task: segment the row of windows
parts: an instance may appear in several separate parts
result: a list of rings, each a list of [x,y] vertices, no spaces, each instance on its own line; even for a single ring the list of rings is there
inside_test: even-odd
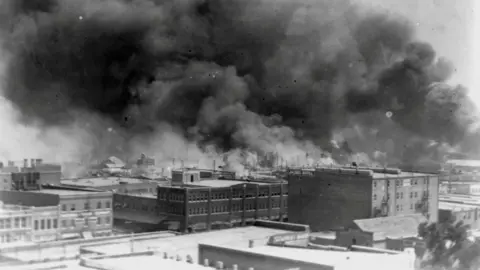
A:
[[[101,217],[97,217],[96,222],[99,225],[106,224],[104,225],[109,225],[111,222],[111,218],[112,217],[108,216],[103,218]],[[77,224],[75,219],[71,219],[73,220],[62,220],[62,227],[65,228],[71,227],[75,227]],[[84,221],[84,225],[88,225],[88,219],[85,219]]]
[[[13,228],[26,228],[27,225],[26,224],[27,222],[26,217],[16,217],[15,219],[14,217]],[[0,229],[10,229],[12,228],[12,224],[11,219],[0,219]]]
[[[103,207],[108,209],[111,208],[111,203],[110,201],[106,201],[105,204],[102,204],[101,200],[96,203],[96,209],[102,209],[102,205]],[[76,204],[72,204],[68,205],[66,204],[62,204],[62,211],[67,211],[68,207],[70,206],[70,211],[76,211]],[[90,210],[92,206],[91,206],[90,202],[86,202],[85,201],[83,210]]]
[[[397,187],[399,187],[405,182],[403,181],[408,181],[409,184],[413,186],[413,185],[417,185],[421,184],[428,185],[429,183],[429,179],[425,178],[423,179],[403,179],[395,180],[395,183]],[[373,186],[376,187],[377,187],[377,182],[382,181],[386,181],[384,180],[374,180],[373,182]],[[390,180],[386,180],[387,186],[388,188],[390,185]]]
[[[399,211],[403,211],[404,209],[403,210],[403,205],[396,205],[396,209],[397,213]],[[410,204],[409,210],[410,208],[410,210],[414,210],[415,208],[414,204]],[[427,209],[428,207],[428,202],[426,205]]]
[[[208,193],[199,193],[197,194],[191,194],[189,197],[189,201],[206,201],[208,198]],[[224,192],[226,193],[215,193],[211,194],[211,200],[220,200],[229,199],[229,193]],[[232,193],[232,198],[237,199],[245,197],[246,198],[254,198],[256,194],[253,194],[249,193],[244,195],[244,194],[240,192],[238,193],[233,192],[235,193]],[[259,193],[258,197],[268,197],[268,192],[264,193]],[[271,195],[273,197],[279,196],[282,194],[279,192],[272,192]],[[283,194],[288,195],[288,191]]]
[[[41,220],[35,220],[34,223],[34,230],[37,230],[54,229],[58,228],[58,220],[56,219],[43,219]]]
[[[404,195],[403,197],[404,193],[402,192],[397,192],[396,195],[396,199],[403,199]],[[418,192],[410,192],[410,198],[418,198]],[[428,191],[427,191],[423,191],[423,196],[427,197],[428,199],[429,193]],[[373,198],[374,201],[377,200],[377,194],[375,194],[374,193]],[[388,200],[390,197],[390,196],[388,193],[387,196]]]
[[[211,213],[229,213],[228,206],[213,206],[211,209]],[[207,214],[207,209],[202,207],[200,208],[190,208],[189,210],[189,215]],[[239,212],[243,211],[241,205],[232,205],[232,212]],[[245,211],[249,211],[256,210],[254,205],[252,204],[248,204],[246,205],[245,206]],[[259,205],[258,209],[261,210],[268,209],[266,205]],[[280,208],[278,204],[272,206],[273,209],[277,209]]]
[[[170,194],[164,192],[160,192],[158,195],[158,198],[161,200],[166,200],[167,198],[167,194],[168,194],[168,200],[171,201],[183,201],[185,197],[184,197],[185,195],[184,194],[180,194],[170,193]]]
[[[27,234],[23,233],[12,234],[8,233],[9,234],[4,234],[0,235],[0,243],[9,243],[18,241],[27,240]]]

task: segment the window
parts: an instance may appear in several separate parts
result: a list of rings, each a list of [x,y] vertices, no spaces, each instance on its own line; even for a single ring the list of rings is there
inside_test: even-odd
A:
[[[6,219],[5,222],[5,227],[6,229],[10,229],[11,227],[11,220],[10,219]]]
[[[21,226],[22,228],[26,228],[26,217],[22,217],[21,220]]]
[[[35,220],[34,223],[34,229],[37,230],[39,229],[39,224],[38,220]]]
[[[410,192],[410,198],[413,198],[413,192]]]
[[[89,210],[90,209],[90,205],[89,202],[85,202],[84,207],[85,210]]]
[[[55,230],[58,226],[58,220],[57,219],[53,219],[53,227]]]
[[[101,217],[97,217],[97,224],[100,225],[101,225]]]
[[[108,217],[105,217],[105,224],[110,224],[110,217],[106,216]]]
[[[400,199],[398,198],[400,197],[398,191],[396,194],[396,199]]]
[[[414,194],[416,199],[418,197],[418,193],[416,192]]]
[[[376,200],[377,199],[377,195],[375,194],[374,193],[373,200]]]
[[[76,210],[75,206],[76,208],[75,204],[71,204],[71,211],[75,211]]]
[[[412,211],[413,207],[413,204],[410,204],[410,208]]]
[[[400,198],[403,199],[403,192],[400,193]]]
[[[51,221],[49,218],[47,221],[47,229],[51,229]]]
[[[400,209],[399,205],[396,205],[396,210],[399,211]]]
[[[373,181],[373,185],[375,189],[377,186],[377,182],[375,181]]]
[[[14,228],[20,228],[20,218],[16,217],[18,218],[14,218]]]
[[[42,219],[40,222],[40,229],[43,230],[45,229],[45,220]]]
[[[62,227],[65,228],[67,227],[67,221],[66,220],[62,220],[61,224],[62,222]]]
[[[98,202],[97,203],[97,209],[101,209],[102,205],[100,201]]]
[[[110,201],[107,201],[105,206],[106,208],[110,208]]]

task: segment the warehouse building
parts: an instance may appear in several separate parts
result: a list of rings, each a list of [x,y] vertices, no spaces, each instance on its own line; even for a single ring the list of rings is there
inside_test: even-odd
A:
[[[294,169],[289,171],[288,178],[289,193],[288,200],[288,218],[290,222],[308,224],[313,231],[319,231],[344,229],[355,220],[362,219],[420,213],[427,217],[432,222],[437,220],[438,212],[438,176],[430,174],[405,172],[398,169],[370,168],[331,168],[303,169]]]
[[[286,221],[288,207],[287,203],[288,191],[287,183],[283,180],[251,181],[228,180],[234,178],[234,174],[225,172],[217,172],[198,170],[183,170],[172,172],[172,187],[160,186],[158,190],[157,205],[159,214],[166,217],[163,223],[166,228],[173,230],[188,231],[207,230],[224,227],[241,226],[258,219]]]

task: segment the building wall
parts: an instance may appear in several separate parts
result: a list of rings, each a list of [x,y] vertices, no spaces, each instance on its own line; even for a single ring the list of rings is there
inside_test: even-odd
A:
[[[230,187],[214,188],[187,188],[159,187],[158,202],[159,212],[168,215],[170,219],[180,222],[182,230],[208,230],[216,227],[231,226],[234,224],[244,225],[248,222],[257,219],[278,220],[282,220],[286,219],[287,209],[288,186],[285,184],[280,184],[260,185],[248,183]]]
[[[32,241],[39,242],[60,240],[61,236],[59,228],[60,222],[60,206],[48,206],[46,207],[34,207],[32,210]]]
[[[371,177],[350,175],[343,175],[318,171],[315,171],[308,175],[289,174],[288,179],[288,187],[289,191],[288,202],[288,220],[293,223],[308,224],[312,231],[321,231],[339,228],[348,226],[354,220],[368,218],[372,215],[372,181]]]
[[[112,206],[113,194],[109,192],[94,192],[86,194],[79,194],[71,196],[61,196],[60,199],[60,231],[63,237],[67,235],[74,235],[86,232],[90,232],[94,235],[109,235],[112,231],[113,215]]]
[[[57,195],[37,192],[8,191],[0,191],[0,200],[7,204],[19,205],[40,207],[45,206],[57,206],[59,203],[59,198]]]
[[[2,205],[0,212],[0,243],[10,243],[24,241],[31,241],[31,230],[32,232],[31,221],[32,213],[29,207],[13,205]]]
[[[215,266],[216,262],[221,261],[225,268],[232,269],[232,265],[237,265],[238,269],[243,269],[241,270],[252,268],[256,270],[287,269],[318,270],[334,270],[332,266],[309,263],[302,261],[270,256],[251,252],[203,244],[199,244],[199,256],[198,261],[201,263],[208,259],[210,266]]]
[[[0,190],[11,190],[12,188],[12,174],[10,173],[4,172],[0,172]]]
[[[420,177],[407,177],[387,179],[374,179],[372,183],[372,201],[373,213],[372,217],[412,214],[420,212],[419,205],[423,202],[423,198],[427,198],[428,211],[425,213],[429,215],[431,221],[437,221],[438,203],[438,177],[432,177],[422,176]]]
[[[17,190],[38,190],[40,187],[40,173],[36,172],[20,172],[18,173],[12,173],[12,176],[13,188]]]

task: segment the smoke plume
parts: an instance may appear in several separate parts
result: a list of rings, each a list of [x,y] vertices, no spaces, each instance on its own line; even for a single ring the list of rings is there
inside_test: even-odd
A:
[[[195,0],[51,0],[47,1],[11,0],[0,4],[2,47],[6,55],[3,94],[17,113],[14,125],[34,126],[39,141],[50,138],[62,138],[57,141],[62,147],[46,144],[52,149],[62,149],[66,144],[76,152],[73,157],[92,159],[114,153],[125,157],[136,155],[141,151],[166,159],[189,156],[194,159],[207,160],[226,154],[231,162],[252,159],[251,153],[276,153],[287,163],[293,164],[297,161],[316,163],[339,151],[352,160],[352,153],[362,152],[362,159],[372,159],[381,163],[433,157],[436,150],[460,145],[468,136],[479,137],[470,129],[475,122],[475,109],[464,88],[445,84],[454,69],[447,60],[437,56],[432,46],[418,40],[411,24],[403,18],[363,8],[348,1],[284,1],[262,0],[247,1]],[[348,142],[350,149],[336,148],[331,141]],[[60,152],[57,158],[68,156],[69,152]]]

